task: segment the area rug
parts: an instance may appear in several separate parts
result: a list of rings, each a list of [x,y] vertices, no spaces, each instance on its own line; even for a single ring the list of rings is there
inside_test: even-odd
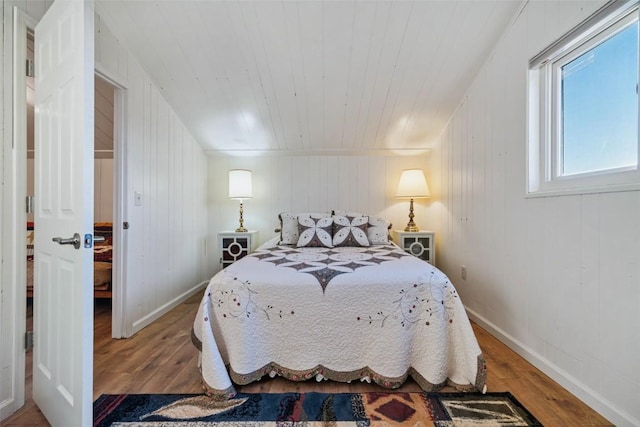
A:
[[[229,401],[215,401],[204,395],[134,394],[128,395],[102,395],[94,403],[94,427],[188,427],[221,426],[227,427],[302,426],[316,427],[323,426],[425,426],[444,427],[473,426],[542,426],[510,393],[418,393],[385,392],[381,393],[343,393],[335,394],[323,393],[239,394]]]

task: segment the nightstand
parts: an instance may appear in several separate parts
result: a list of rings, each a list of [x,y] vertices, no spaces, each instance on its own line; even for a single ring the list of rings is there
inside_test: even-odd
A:
[[[252,230],[245,232],[223,231],[218,233],[218,238],[219,248],[221,252],[220,262],[224,268],[254,251],[257,246],[258,240],[258,231],[254,230]]]
[[[395,243],[407,252],[417,257],[426,261],[435,266],[435,233],[430,231],[407,232],[399,230],[393,230],[393,239]]]

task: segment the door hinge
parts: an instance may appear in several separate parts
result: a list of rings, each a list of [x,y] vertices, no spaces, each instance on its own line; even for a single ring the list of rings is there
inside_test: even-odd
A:
[[[26,196],[26,213],[29,214],[33,213],[33,209],[34,205],[33,206],[34,198],[33,196]]]
[[[33,331],[26,331],[25,334],[25,339],[24,343],[26,352],[27,351],[29,351],[33,349],[34,345]]]
[[[29,77],[34,77],[34,61],[29,59],[27,59],[26,62],[26,76]]]

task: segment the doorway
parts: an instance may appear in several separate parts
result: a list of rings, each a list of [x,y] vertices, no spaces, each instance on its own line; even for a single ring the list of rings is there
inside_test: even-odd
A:
[[[120,245],[114,245],[113,228],[115,207],[119,205],[116,200],[115,157],[115,136],[118,132],[115,128],[115,95],[117,88],[96,74],[94,91],[94,233],[96,240],[94,251],[94,302],[100,312],[112,311],[112,301],[114,289],[120,289],[116,286],[117,276],[113,274],[113,259]],[[34,193],[35,154],[34,145],[34,77],[27,76],[26,83],[27,133],[27,196],[32,197]],[[29,314],[32,308],[31,304],[33,296],[33,241],[37,226],[34,222],[33,212],[27,212],[27,313]],[[27,57],[31,62],[34,58],[34,34],[27,34]],[[104,241],[98,242],[101,237]],[[111,329],[107,332],[111,335]]]

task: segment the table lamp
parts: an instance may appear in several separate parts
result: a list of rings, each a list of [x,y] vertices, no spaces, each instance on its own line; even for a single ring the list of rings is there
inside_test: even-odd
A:
[[[419,169],[409,169],[403,171],[399,183],[396,195],[397,198],[410,199],[409,222],[403,231],[412,232],[420,231],[419,230],[414,221],[414,216],[413,200],[419,198],[430,198],[430,193],[423,171]]]
[[[239,232],[247,232],[248,230],[244,227],[243,218],[243,200],[252,198],[252,172],[249,170],[236,169],[234,170],[230,170],[228,174],[229,178],[229,189],[228,194],[230,199],[235,199],[240,200],[239,219],[239,227],[234,231]]]

